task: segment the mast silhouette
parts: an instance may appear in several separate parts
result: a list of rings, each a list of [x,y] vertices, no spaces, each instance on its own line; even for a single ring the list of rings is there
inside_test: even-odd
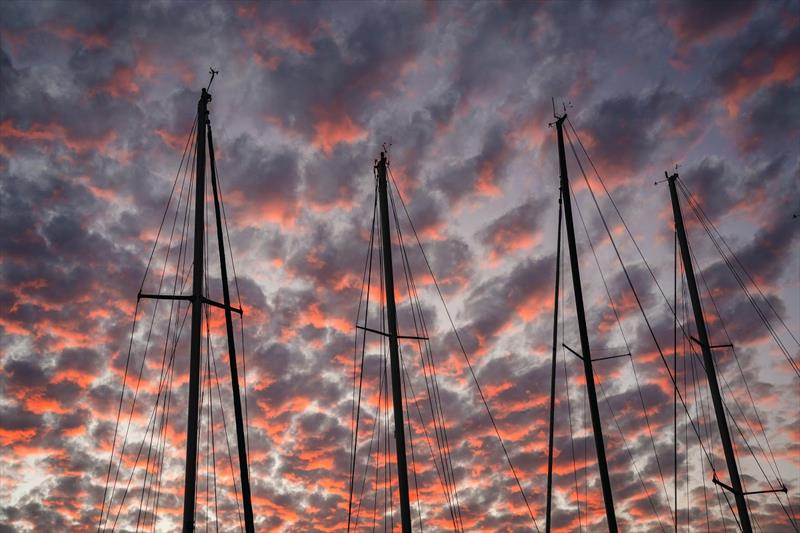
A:
[[[389,207],[388,203],[387,162],[384,152],[380,152],[380,159],[376,164],[380,213],[384,271],[389,346],[390,350],[391,380],[393,401],[394,431],[397,462],[398,480],[401,508],[401,520],[403,533],[411,533],[411,517],[404,428],[402,392],[398,344],[398,334],[391,249],[391,241]]]
[[[207,127],[212,186],[216,219],[217,238],[218,242],[223,296],[223,301],[226,324],[227,340],[229,352],[228,356],[230,369],[237,439],[237,443],[242,489],[245,528],[247,533],[254,533],[254,519],[252,507],[247,456],[247,447],[241,402],[232,316],[224,243],[220,203],[218,192],[217,176],[212,134],[210,120],[207,120]]]
[[[224,310],[225,314],[238,449],[245,527],[246,533],[254,533],[254,520],[249,479],[245,430],[242,411],[232,318],[232,312],[243,315],[242,309],[231,306],[227,273],[217,177],[208,107],[212,97],[207,88],[203,88],[198,102],[196,138],[195,209],[193,255],[193,272],[192,291],[191,296],[163,294],[137,294],[140,299],[182,300],[191,302],[191,329],[189,383],[189,395],[187,415],[187,441],[185,463],[183,521],[182,532],[193,533],[195,526],[200,377],[203,306],[210,305]],[[213,192],[223,294],[223,303],[210,300],[204,293],[205,232],[206,152],[207,143],[210,158],[211,182]],[[209,89],[217,72],[212,69]]]
[[[744,492],[739,473],[734,450],[728,426],[712,354],[699,294],[694,273],[690,251],[676,187],[677,173],[670,175],[665,172],[670,192],[675,225],[679,243],[698,336],[697,342],[700,346],[713,403],[716,418],[731,483],[730,487],[719,481],[714,473],[714,483],[733,493],[735,498],[741,527],[744,533],[752,533],[752,528]]]
[[[558,322],[559,304],[560,268],[561,264],[562,200],[559,195],[559,205],[557,239],[556,271],[554,298],[552,353],[550,392],[549,429],[548,452],[547,482],[546,505],[546,533],[550,533],[551,527],[552,492],[552,475],[553,457],[555,393],[557,361]]]
[[[185,470],[183,524],[183,533],[194,532],[195,499],[197,463],[200,371],[203,301],[204,255],[205,168],[206,164],[205,152],[206,146],[206,123],[208,119],[208,103],[212,98],[204,87],[198,103],[197,118],[196,154],[195,213],[193,257],[193,281],[191,301],[191,330],[190,353],[189,392]]]
[[[614,533],[618,531],[613,501],[613,497],[606,458],[601,422],[597,400],[590,347],[585,315],[573,219],[568,176],[564,145],[563,124],[567,117],[566,112],[555,120],[557,132],[561,196],[563,203],[574,295],[581,347],[581,354],[575,354],[583,360],[588,400],[592,422],[595,445],[603,493],[604,502],[609,532]]]

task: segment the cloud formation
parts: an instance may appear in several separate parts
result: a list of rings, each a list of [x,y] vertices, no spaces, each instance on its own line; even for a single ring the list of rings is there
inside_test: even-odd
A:
[[[181,517],[188,380],[188,342],[180,337],[173,366],[161,366],[170,336],[165,305],[141,304],[138,326],[156,316],[151,343],[138,328],[127,378],[126,357],[137,295],[210,64],[221,70],[212,87],[211,120],[244,318],[251,470],[257,530],[342,531],[347,519],[354,326],[372,217],[375,159],[385,144],[390,153],[392,177],[404,199],[540,527],[543,523],[557,210],[557,162],[551,96],[566,111],[671,303],[673,268],[672,216],[666,187],[651,184],[676,164],[684,182],[795,336],[800,322],[797,239],[800,14],[797,3],[584,3],[569,9],[559,3],[81,3],[8,1],[0,25],[0,444],[0,531],[87,530],[97,528],[123,379],[132,388],[142,374],[121,476],[127,480],[158,392],[159,375],[172,379],[171,416],[161,425],[167,448],[158,527],[169,530]],[[575,200],[588,229],[576,227],[591,340],[596,357],[630,352],[632,356],[595,364],[617,513],[625,530],[648,531],[672,525],[672,384],[567,146]],[[795,510],[800,508],[797,391],[785,358],[686,205],[690,233],[714,343],[736,345],[716,354],[731,417],[744,422],[735,437],[749,491],[778,482],[769,467],[773,455]],[[529,530],[530,519],[408,226],[402,227],[429,328],[464,525],[470,531]],[[554,527],[566,531],[602,528],[605,522],[579,360],[558,350]],[[681,519],[704,524],[707,498],[711,530],[734,525],[685,417],[678,420],[679,514]],[[582,161],[668,364],[672,364],[673,317],[586,160]],[[452,526],[423,432],[431,411],[410,417],[425,528],[444,531]],[[687,344],[676,374],[694,421],[713,430],[702,370]],[[368,342],[359,471],[366,466],[367,436],[379,423],[380,343]],[[223,436],[222,404],[231,427],[223,317],[210,311],[220,390],[214,433]],[[216,458],[220,518],[228,531],[239,526],[227,450]],[[765,495],[748,498],[759,527],[766,531],[792,530],[777,498]],[[568,267],[563,274],[562,343],[578,347]],[[410,380],[422,407],[428,399],[418,353],[404,345]],[[413,329],[408,287],[397,282],[401,330]],[[799,353],[761,298],[760,304],[796,362]],[[118,527],[135,528],[137,503],[120,513]],[[721,447],[703,440],[720,474],[724,470]],[[142,473],[132,476],[131,494],[141,495]],[[218,269],[210,268],[209,286],[219,295]],[[372,492],[362,499],[371,522]],[[168,252],[162,235],[155,259]],[[760,461],[746,454],[745,437]],[[152,269],[146,285],[158,288]],[[198,524],[208,519],[204,501]]]

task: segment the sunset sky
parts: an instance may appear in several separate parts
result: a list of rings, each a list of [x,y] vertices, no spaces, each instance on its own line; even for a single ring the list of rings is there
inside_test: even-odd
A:
[[[355,324],[374,203],[373,163],[386,144],[391,168],[539,526],[544,531],[548,415],[558,201],[558,163],[551,97],[572,123],[667,298],[673,297],[673,216],[664,171],[676,171],[746,270],[745,284],[795,365],[800,361],[800,10],[800,2],[366,2],[102,2],[5,0],[0,9],[0,531],[97,531],[136,300],[210,66],[216,69],[210,115],[244,317],[251,473],[254,509],[258,531],[343,531],[347,523]],[[596,358],[630,350],[633,356],[594,364],[617,516],[623,531],[671,531],[673,508],[673,388],[568,144],[569,169],[576,201],[587,229],[575,218],[590,339]],[[682,198],[712,342],[736,347],[715,351],[733,434],[746,488],[751,491],[786,485],[790,494],[748,496],[757,531],[795,531],[787,514],[800,524],[800,380],[691,210]],[[429,327],[464,526],[469,531],[527,531],[534,528],[402,210],[401,227]],[[558,363],[553,526],[558,531],[603,531],[605,518],[580,360],[560,348]],[[678,411],[678,509],[682,530],[737,530],[686,416]],[[182,335],[176,353],[158,531],[173,531],[181,521],[188,379],[188,335]],[[586,158],[580,160],[666,358],[672,364],[673,316]],[[145,354],[144,339],[154,317],[154,342],[165,339],[164,326],[150,301],[139,306],[123,411],[129,409],[139,367],[145,367],[120,478],[127,479],[157,395],[160,349]],[[677,380],[722,482],[729,479],[710,406],[706,380],[680,351]],[[421,504],[412,496],[414,528],[422,517],[426,531],[453,529],[417,418],[412,422]],[[363,475],[378,394],[380,345],[373,337],[367,344],[357,477]],[[221,416],[215,422],[221,531],[239,531]],[[209,311],[224,402],[230,399],[222,314]],[[563,296],[563,343],[579,346],[568,263]],[[134,531],[143,471],[139,464],[116,528]],[[423,414],[430,413],[415,345],[404,345],[407,369]],[[198,528],[207,526],[205,440],[198,477]],[[401,334],[413,334],[405,285],[397,282]],[[369,475],[359,528],[372,528],[372,479]],[[162,234],[147,279],[154,293],[166,243]],[[387,524],[399,530],[397,494]],[[219,296],[216,268],[210,269],[212,293]],[[227,430],[232,433],[232,410],[226,404]]]

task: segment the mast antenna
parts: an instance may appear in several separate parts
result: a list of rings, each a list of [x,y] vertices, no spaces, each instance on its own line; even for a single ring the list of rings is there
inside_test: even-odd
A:
[[[567,114],[567,109],[574,107],[571,101],[563,102],[562,100],[561,105],[564,113],[560,116],[557,114],[554,99],[555,98],[551,97],[551,103],[553,111],[553,116],[556,120],[556,121],[548,123],[548,127],[552,127],[554,125],[559,121],[565,119]]]
[[[210,89],[210,87],[213,82],[215,75],[219,73],[219,70],[216,70],[212,67],[209,68],[210,79],[206,89],[207,93]]]

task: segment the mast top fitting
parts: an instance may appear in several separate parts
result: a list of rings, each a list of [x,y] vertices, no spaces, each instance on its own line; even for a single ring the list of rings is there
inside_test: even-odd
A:
[[[210,79],[208,84],[206,88],[206,92],[210,91],[210,87],[213,82],[215,75],[219,73],[219,70],[216,70],[212,67],[209,68]]]

